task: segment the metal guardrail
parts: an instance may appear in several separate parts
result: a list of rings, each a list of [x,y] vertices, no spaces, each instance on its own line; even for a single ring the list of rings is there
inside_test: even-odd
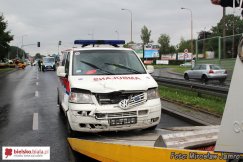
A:
[[[184,80],[180,79],[170,78],[155,76],[153,76],[156,81],[157,81],[159,85],[164,85],[176,88],[180,88],[181,89],[193,91],[198,93],[198,95],[202,94],[215,95],[213,96],[223,97],[227,98],[229,88],[225,86],[220,86],[205,84],[189,81]]]

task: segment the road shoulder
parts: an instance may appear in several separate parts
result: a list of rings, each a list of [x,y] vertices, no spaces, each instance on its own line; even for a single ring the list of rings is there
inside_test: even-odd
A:
[[[187,121],[191,122],[196,125],[203,125],[207,126],[212,125],[220,125],[221,121],[221,117],[218,117],[212,114],[207,113],[198,111],[185,106],[176,104],[165,100],[161,99],[162,107],[162,111],[167,113],[173,116],[175,116]]]

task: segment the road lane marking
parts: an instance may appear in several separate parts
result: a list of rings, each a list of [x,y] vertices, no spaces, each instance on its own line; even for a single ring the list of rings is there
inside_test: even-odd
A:
[[[36,82],[36,86],[40,85],[39,84],[39,82]]]
[[[35,91],[35,97],[38,97],[39,95],[38,91]]]
[[[34,113],[33,116],[33,128],[32,126],[33,130],[38,130],[38,113]]]

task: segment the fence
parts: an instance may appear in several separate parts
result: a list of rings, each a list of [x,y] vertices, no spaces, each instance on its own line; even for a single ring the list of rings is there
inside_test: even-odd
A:
[[[196,40],[196,64],[201,63],[218,64],[229,71],[233,71],[234,66],[237,53],[238,45],[243,34],[242,32],[241,34],[239,34],[223,37],[218,36],[204,39]]]

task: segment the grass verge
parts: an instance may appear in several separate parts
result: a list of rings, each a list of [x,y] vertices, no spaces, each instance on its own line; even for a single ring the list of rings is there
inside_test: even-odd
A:
[[[166,68],[171,68],[173,72],[179,73],[183,74],[184,72],[185,71],[191,69],[190,67],[184,67],[177,65],[155,65],[153,66],[157,69]]]
[[[4,69],[0,69],[0,73],[3,73],[14,70],[14,68],[2,68]]]
[[[174,88],[163,86],[159,86],[159,92],[161,97],[169,100],[179,102],[179,103],[194,107],[203,111],[205,111],[216,114],[221,115],[223,114],[224,109],[226,101],[226,99],[218,97],[213,96],[205,95],[198,96],[197,92],[193,92],[185,90]]]

